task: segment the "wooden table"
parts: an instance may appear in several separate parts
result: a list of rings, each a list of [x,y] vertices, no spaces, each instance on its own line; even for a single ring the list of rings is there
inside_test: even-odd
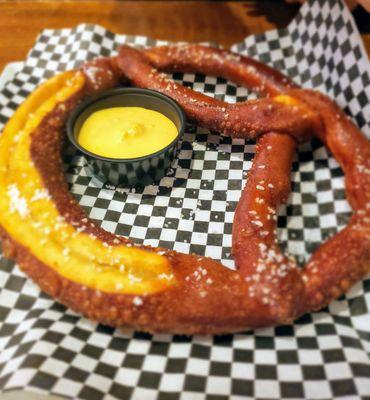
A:
[[[241,40],[248,35],[280,27],[285,27],[298,11],[299,5],[290,5],[281,0],[254,0],[233,2],[209,1],[111,1],[107,0],[99,1],[22,1],[11,0],[0,2],[0,72],[8,62],[23,60],[34,42],[39,32],[44,28],[52,28],[71,27],[82,22],[101,24],[116,33],[138,34],[170,40],[201,41],[215,41],[226,46]],[[363,36],[367,49],[370,55],[370,34],[364,32]]]
[[[99,24],[116,33],[139,34],[157,38],[172,40],[199,41],[213,40],[224,45],[229,45],[243,39],[247,35],[273,28],[286,26],[298,10],[296,5],[291,6],[271,0],[256,2],[247,1],[242,2],[180,1],[71,1],[23,2],[11,1],[0,3],[0,70],[8,62],[23,59],[34,42],[37,35],[43,28],[52,28],[71,27],[82,22],[94,23]]]

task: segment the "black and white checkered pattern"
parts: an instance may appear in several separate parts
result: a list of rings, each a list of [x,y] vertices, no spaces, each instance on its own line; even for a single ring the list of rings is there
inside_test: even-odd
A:
[[[354,286],[345,297],[331,303],[328,309],[304,317],[291,326],[259,330],[251,333],[210,338],[161,335],[152,336],[121,329],[113,330],[80,317],[47,297],[9,261],[2,257],[0,261],[0,389],[6,391],[17,388],[53,393],[76,399],[179,399],[183,400],[260,399],[370,399],[370,277]],[[180,145],[179,154],[167,176],[159,184],[134,191],[112,187],[94,178],[83,157],[67,148],[65,156],[66,174],[72,191],[93,220],[106,229],[129,237],[137,242],[210,256],[233,268],[233,262],[230,256],[232,219],[254,152],[254,144],[228,138],[189,126]],[[370,135],[370,66],[350,13],[337,0],[310,0],[287,29],[252,36],[232,47],[235,51],[251,55],[287,73],[303,86],[317,88],[331,95],[356,121],[366,134]],[[288,206],[282,209],[279,216],[279,236],[283,245],[303,262],[321,242],[346,224],[350,210],[345,198],[342,172],[336,162],[318,141],[301,145],[293,166],[292,193]],[[4,124],[24,98],[43,80],[58,71],[72,68],[87,59],[112,54],[118,44],[130,42],[141,47],[164,43],[145,38],[115,35],[98,26],[80,25],[73,29],[43,30],[22,69],[0,92],[0,123]],[[236,87],[223,79],[176,73],[174,78],[192,88],[231,102],[243,100],[251,96],[246,89]]]

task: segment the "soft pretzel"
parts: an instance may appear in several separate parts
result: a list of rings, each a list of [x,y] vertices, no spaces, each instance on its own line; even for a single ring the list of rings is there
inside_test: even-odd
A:
[[[235,332],[253,328],[290,323],[302,314],[321,308],[344,292],[351,284],[364,276],[370,267],[370,154],[369,143],[338,107],[323,95],[300,89],[281,74],[253,60],[228,52],[201,46],[164,47],[141,51],[122,46],[117,57],[89,62],[80,70],[67,72],[50,79],[32,93],[9,121],[0,139],[0,221],[4,253],[17,261],[21,268],[47,293],[73,309],[97,321],[114,326],[127,325],[143,331],[195,334]],[[231,271],[210,258],[183,254],[168,250],[136,245],[126,239],[109,233],[91,223],[68,190],[63,174],[60,154],[65,122],[70,112],[83,98],[101,90],[118,85],[125,78],[138,86],[147,87],[167,93],[181,104],[189,116],[204,126],[233,136],[259,139],[255,160],[235,215],[233,230],[233,252],[238,271]],[[342,166],[346,176],[346,192],[354,213],[347,227],[320,247],[303,269],[298,268],[292,259],[288,259],[279,251],[274,234],[275,230],[276,208],[288,196],[290,166],[296,142],[308,139],[312,134],[317,135],[333,153]],[[258,90],[269,98],[231,105],[192,91],[174,83],[158,72],[154,67],[167,71],[184,70],[222,76]]]

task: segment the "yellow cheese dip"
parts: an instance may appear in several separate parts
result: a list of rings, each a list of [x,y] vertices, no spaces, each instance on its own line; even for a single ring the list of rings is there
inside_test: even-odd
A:
[[[125,159],[141,157],[154,153],[164,148],[168,145],[176,138],[178,131],[174,123],[168,118],[159,112],[139,107],[115,107],[97,111],[91,114],[83,124],[78,136],[78,143],[87,150],[93,153],[104,157]]]

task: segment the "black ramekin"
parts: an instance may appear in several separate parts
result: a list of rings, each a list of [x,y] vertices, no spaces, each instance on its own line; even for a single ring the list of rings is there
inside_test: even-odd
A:
[[[164,94],[149,89],[133,88],[116,88],[102,92],[82,102],[72,113],[67,122],[67,135],[72,144],[81,152],[82,152],[92,166],[94,173],[104,180],[107,180],[115,185],[134,186],[144,186],[160,180],[166,173],[176,155],[177,143],[184,131],[186,120],[184,112],[176,102]],[[153,110],[161,113],[174,122],[178,130],[178,134],[174,140],[164,148],[152,154],[136,158],[126,159],[112,158],[100,156],[89,151],[82,147],[78,142],[77,138],[80,130],[85,120],[94,112],[102,109],[114,107],[141,107]]]

